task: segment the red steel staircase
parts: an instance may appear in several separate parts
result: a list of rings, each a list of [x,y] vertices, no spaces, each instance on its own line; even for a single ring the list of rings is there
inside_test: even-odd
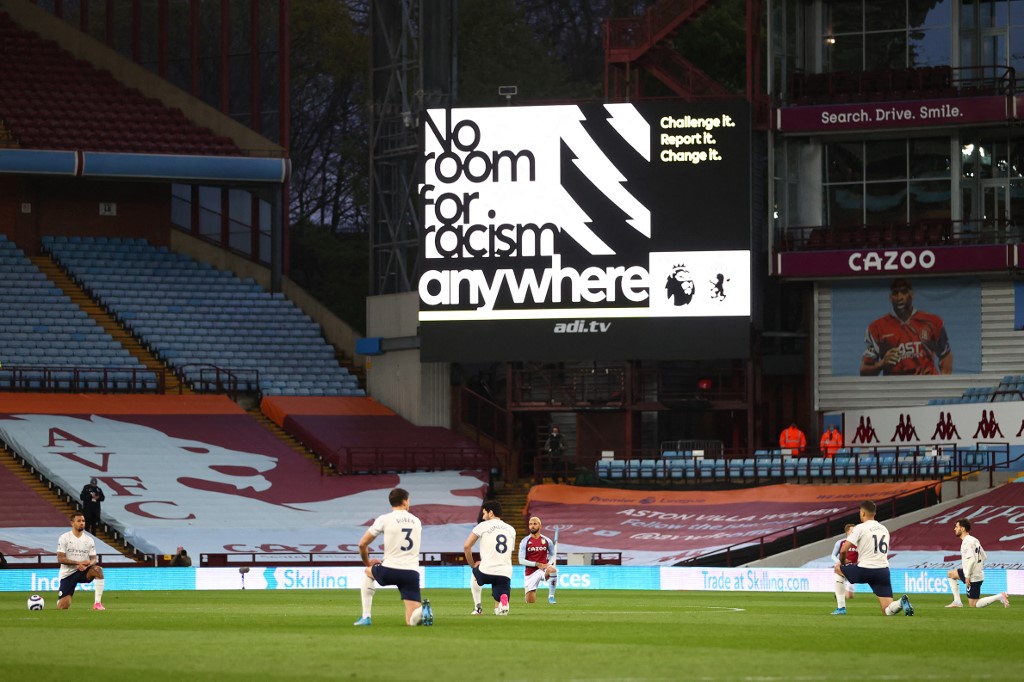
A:
[[[673,48],[672,41],[681,28],[698,18],[713,4],[714,0],[661,0],[653,5],[640,17],[616,18],[607,20],[605,26],[605,94],[608,101],[632,101],[642,97],[640,71],[648,73],[655,77],[682,99],[687,100],[732,98],[736,96],[683,57]],[[747,0],[747,38],[748,100],[755,94],[758,55],[760,0]]]

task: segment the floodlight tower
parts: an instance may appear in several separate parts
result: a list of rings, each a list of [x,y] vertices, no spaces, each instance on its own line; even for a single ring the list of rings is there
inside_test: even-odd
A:
[[[370,184],[370,295],[401,293],[415,290],[419,266],[419,234],[421,218],[418,207],[417,188],[419,172],[420,122],[425,109],[450,107],[455,101],[455,0],[372,0],[370,8],[371,40]]]

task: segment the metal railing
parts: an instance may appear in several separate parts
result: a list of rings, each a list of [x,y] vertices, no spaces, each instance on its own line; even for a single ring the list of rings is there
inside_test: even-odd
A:
[[[475,431],[478,446],[480,442],[480,434],[493,441],[501,443],[511,447],[508,435],[508,429],[509,415],[508,410],[466,386],[462,386],[458,393],[458,422]]]
[[[614,18],[605,21],[605,43],[606,51],[638,50],[672,34],[679,26],[706,6],[710,0],[661,0],[651,6],[641,17]]]
[[[39,568],[55,569],[60,567],[56,553],[38,553],[34,554],[5,554],[8,564],[8,568],[16,569]],[[97,554],[98,563],[103,566],[127,567],[141,565],[134,558],[118,553],[116,554]]]
[[[5,365],[0,370],[0,388],[13,391],[36,392],[113,393],[164,393],[166,389],[166,370],[141,367],[56,366],[36,365]]]
[[[694,451],[678,450],[676,456],[663,456],[669,449],[641,458],[635,457],[616,461],[614,466],[607,460],[598,460],[595,469],[599,480],[612,485],[693,486],[715,483],[754,485],[783,482],[807,483],[816,481],[820,482],[909,481],[925,479],[955,479],[959,497],[963,476],[978,472],[988,472],[990,487],[994,486],[995,471],[1008,469],[1024,455],[1012,456],[1008,443],[990,442],[967,447],[950,444],[923,444],[908,446],[862,446],[843,449],[833,457],[784,455],[781,450],[764,451],[760,454],[725,455],[713,458],[695,456]]]
[[[234,401],[241,392],[249,390],[254,391],[258,390],[260,378],[260,370],[253,368],[225,368],[207,363],[189,363],[177,367],[175,373],[179,380],[179,393],[183,393],[184,387],[187,383],[196,393],[207,393],[226,394]],[[198,378],[189,379],[188,375],[192,369],[198,369]]]
[[[778,233],[777,250],[781,252],[858,249],[903,248],[937,246],[971,246],[975,245],[1017,243],[1024,241],[1024,227],[1009,219],[950,220],[932,220],[908,223],[887,224],[793,226],[782,228]]]
[[[787,90],[779,94],[781,106],[791,106],[890,101],[989,96],[1013,96],[1019,89],[1014,67],[994,64],[967,67],[955,67],[944,65],[861,71],[838,71],[815,73],[796,71],[789,74]]]

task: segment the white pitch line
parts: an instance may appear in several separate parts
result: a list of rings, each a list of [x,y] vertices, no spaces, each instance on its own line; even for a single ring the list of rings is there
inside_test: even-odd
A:
[[[654,611],[599,611],[603,614],[626,615],[640,614],[645,615],[670,614],[681,610],[718,610],[736,612],[745,612],[746,608],[715,606],[689,605],[675,607],[669,609]]]

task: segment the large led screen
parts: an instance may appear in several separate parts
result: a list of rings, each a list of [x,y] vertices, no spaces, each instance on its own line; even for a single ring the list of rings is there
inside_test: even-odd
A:
[[[423,216],[418,294],[422,360],[432,361],[746,358],[751,310],[750,122],[746,103],[586,105],[429,110],[423,123],[423,179],[419,194]]]

